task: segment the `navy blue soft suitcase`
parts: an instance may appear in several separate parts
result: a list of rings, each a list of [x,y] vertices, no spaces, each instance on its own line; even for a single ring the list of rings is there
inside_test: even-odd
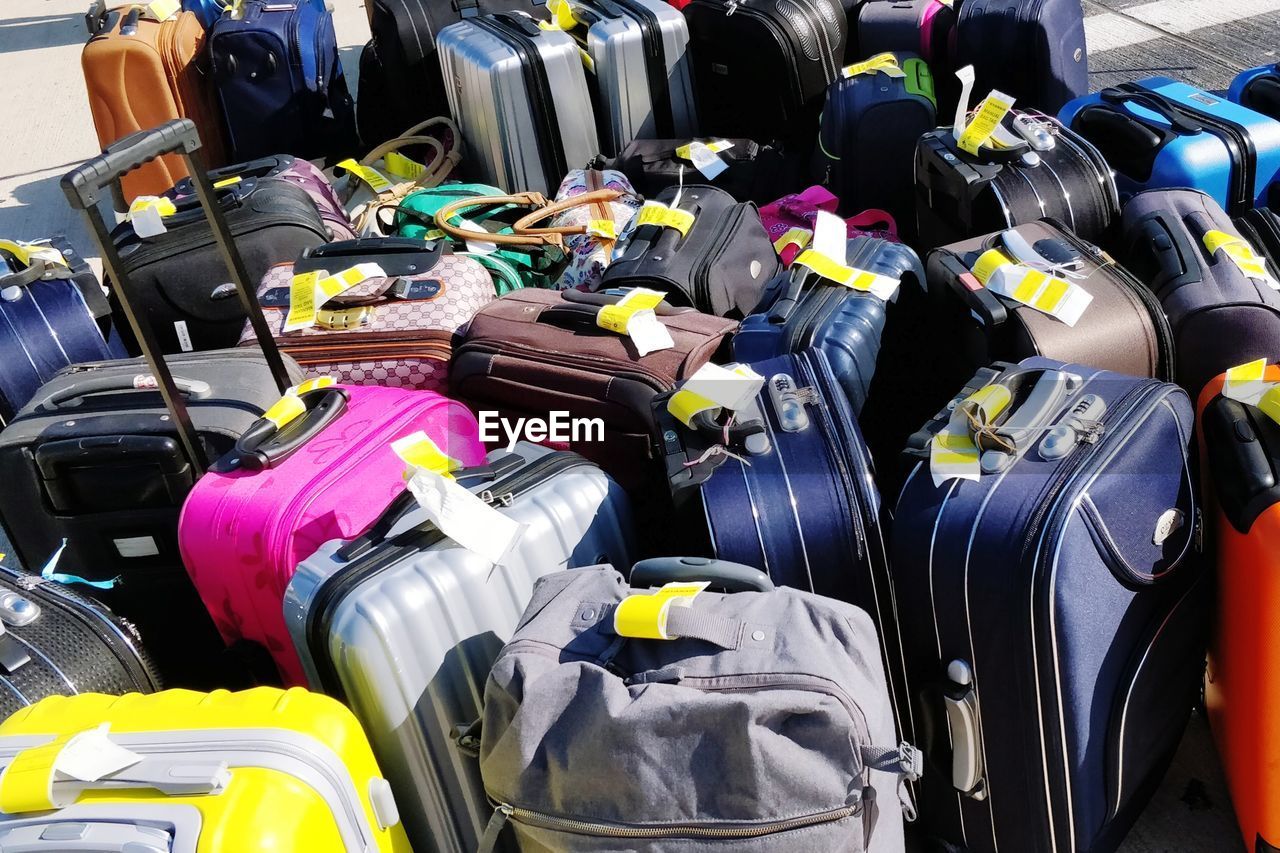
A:
[[[1038,358],[983,370],[947,409],[912,439],[911,449],[922,456],[897,501],[890,552],[915,721],[930,763],[921,782],[918,825],[928,835],[973,853],[1114,852],[1164,774],[1195,703],[1204,662],[1209,591],[1200,550],[1201,522],[1194,477],[1193,408],[1185,392],[1172,384]],[[930,439],[947,424],[983,447],[977,479],[950,479],[935,485],[928,456]],[[985,406],[961,402],[990,385]]]
[[[956,45],[956,69],[973,64],[975,71],[975,92],[980,98],[994,87],[1014,97],[1021,108],[1054,113],[1068,101],[1088,92],[1088,66],[1082,0],[965,0],[959,6]]]
[[[767,286],[758,310],[745,318],[732,343],[736,361],[752,363],[813,348],[822,350],[835,377],[845,393],[855,415],[862,410],[875,369],[889,306],[884,300],[868,292],[854,290],[828,280],[804,266],[794,264]],[[904,289],[924,294],[925,276],[919,256],[907,246],[874,237],[859,236],[847,241],[846,265],[899,280],[899,295]]]
[[[1190,187],[1208,193],[1233,217],[1255,206],[1265,206],[1280,175],[1280,121],[1190,85],[1164,77],[1155,77],[1114,87],[1076,99],[1063,108],[1058,118],[1098,148],[1116,173],[1116,182],[1123,198],[1145,189]]]
[[[903,694],[903,672],[883,526],[886,520],[872,474],[871,458],[846,397],[824,354],[816,349],[751,364],[767,381],[754,406],[737,412],[727,434],[730,449],[741,458],[707,451],[725,439],[724,431],[696,421],[697,431],[687,429],[667,413],[664,396],[657,401],[655,412],[665,444],[667,468],[678,506],[699,491],[716,558],[761,567],[776,584],[806,590],[856,604],[876,619],[896,709],[910,710]],[[912,741],[910,718],[897,714],[902,738]]]
[[[351,156],[357,149],[353,100],[349,93],[339,56],[333,17],[322,0],[245,0],[237,17],[229,8],[211,27],[207,41],[212,61],[213,77],[227,134],[230,162],[243,162],[278,154],[289,154],[307,159]]]
[[[1272,64],[1248,69],[1240,73],[1232,82],[1228,90],[1228,99],[1235,103],[1274,119],[1280,120],[1280,66]]]
[[[62,369],[74,363],[126,357],[125,349],[114,335],[108,344],[98,323],[110,314],[107,302],[91,269],[62,237],[52,238],[48,244],[62,253],[67,266],[34,260],[26,264],[10,251],[0,250],[0,366],[0,426],[8,423],[16,412],[32,399],[38,389]]]

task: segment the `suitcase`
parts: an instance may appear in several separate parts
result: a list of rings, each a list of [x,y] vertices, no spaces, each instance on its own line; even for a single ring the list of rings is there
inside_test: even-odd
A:
[[[184,115],[195,121],[205,143],[207,163],[217,166],[225,162],[223,131],[210,81],[204,29],[194,12],[181,12],[163,22],[154,21],[139,5],[109,10],[105,0],[96,0],[85,17],[90,36],[81,57],[91,111],[100,144],[105,147],[135,132]],[[173,156],[154,161],[123,180],[117,203],[123,210],[139,195],[159,195],[185,175],[179,158]]]
[[[628,490],[651,484],[657,478],[657,462],[651,445],[654,427],[650,401],[727,349],[729,337],[737,327],[737,322],[663,304],[656,309],[659,320],[673,337],[674,347],[640,356],[629,339],[599,327],[595,321],[601,305],[618,301],[616,295],[524,289],[504,296],[478,312],[455,349],[450,371],[451,393],[485,415],[493,412],[511,419],[519,417],[549,418],[550,412],[561,411],[571,418],[600,419],[602,436],[593,441],[590,427],[567,447],[593,461]],[[498,432],[497,424],[489,420],[485,431]]]
[[[643,197],[655,197],[668,188],[685,183],[686,176],[692,181],[696,173],[691,159],[680,156],[679,152],[692,141],[699,141],[709,145],[726,142],[730,145],[715,152],[727,167],[708,181],[705,176],[697,178],[726,191],[737,201],[765,204],[792,190],[801,177],[795,158],[786,154],[782,148],[771,144],[762,145],[748,139],[733,139],[725,140],[702,137],[697,139],[639,139],[632,141],[616,158],[606,163],[606,168],[623,172]]]
[[[1272,186],[1280,175],[1280,122],[1190,85],[1164,77],[1155,77],[1110,88],[1075,100],[1063,107],[1059,118],[1100,150],[1115,170],[1117,183],[1124,198],[1145,189],[1194,188],[1210,194],[1232,217],[1268,202]]]
[[[135,627],[100,604],[82,596],[63,584],[5,567],[0,567],[0,713],[4,718],[48,696],[76,693],[149,693],[159,689],[160,681]]]
[[[1187,189],[1140,192],[1125,205],[1116,255],[1123,265],[1150,287],[1163,305],[1174,334],[1178,383],[1194,395],[1211,379],[1231,367],[1280,352],[1280,294],[1273,285],[1248,276],[1228,255],[1226,249],[1211,251],[1205,236],[1212,243],[1242,238],[1220,206],[1206,194]],[[1273,280],[1280,280],[1280,270],[1268,265],[1267,272]]]
[[[0,363],[6,366],[0,373],[0,427],[8,423],[47,380],[72,363],[126,356],[117,336],[104,337],[101,323],[107,326],[109,309],[96,275],[63,237],[57,236],[34,245],[0,240]]]
[[[1280,216],[1268,208],[1255,208],[1232,220],[1233,225],[1255,252],[1263,257],[1273,270],[1280,270]]]
[[[1088,65],[1082,0],[964,0],[958,11],[956,45],[956,68],[973,65],[975,73],[974,90],[982,95],[996,88],[1016,99],[1020,108],[1054,114],[1069,101],[1089,93]]]
[[[401,815],[416,850],[475,851],[489,813],[477,762],[458,747],[453,730],[479,720],[484,679],[498,651],[513,632],[537,578],[554,571],[609,560],[628,565],[633,551],[628,497],[601,470],[577,455],[519,442],[512,453],[496,450],[473,478],[457,471],[459,482],[502,499],[494,504],[506,515],[528,525],[513,553],[498,567],[447,539],[409,501],[397,501],[370,534],[350,542],[331,541],[301,563],[286,595],[286,620],[313,687],[344,699],[357,713],[394,788],[416,793],[401,802]]]
[[[902,52],[919,55],[930,67],[938,71],[940,88],[954,85],[949,78],[956,65],[954,60],[956,16],[954,5],[943,0],[860,0],[850,15],[849,49],[846,53],[846,60],[852,62],[868,58],[883,52]],[[946,101],[953,104],[959,88]]]
[[[769,589],[767,579],[748,566],[673,558],[639,563],[629,582],[609,565],[551,575],[540,580],[519,627],[496,661],[486,686],[480,756],[486,791],[495,808],[482,851],[492,852],[506,829],[523,850],[604,851],[655,849],[899,853],[904,850],[903,813],[911,811],[900,787],[922,764],[918,751],[897,739],[882,667],[876,659],[876,631],[864,611],[790,588]],[[642,609],[656,595],[671,595],[683,586],[684,594],[657,619],[619,626],[626,608]],[[678,564],[683,584],[652,590],[670,564]],[[725,595],[719,589],[741,589],[742,576],[754,572],[754,585]],[[717,591],[695,592],[709,581]]]
[[[784,267],[788,267],[812,241],[819,213],[836,213],[840,200],[823,186],[813,185],[797,193],[790,194],[761,206],[759,211],[762,222]],[[872,237],[900,243],[896,220],[887,210],[868,209],[844,219],[847,239],[863,236]]]
[[[550,196],[570,169],[584,167],[600,153],[594,114],[579,48],[571,35],[557,29],[540,30],[535,19],[525,14],[504,13],[467,18],[440,31],[437,42],[451,112],[460,129],[465,143],[463,158],[476,179],[513,191],[536,191]]]
[[[1246,849],[1268,851],[1280,846],[1280,778],[1273,763],[1259,753],[1259,745],[1275,742],[1278,726],[1268,697],[1274,695],[1280,666],[1275,644],[1270,641],[1280,608],[1280,587],[1271,568],[1275,561],[1278,517],[1275,477],[1280,456],[1280,425],[1256,406],[1223,396],[1225,375],[1212,380],[1200,394],[1198,431],[1206,475],[1206,494],[1218,570],[1215,620],[1205,684],[1205,703]],[[1280,382],[1280,367],[1268,366],[1263,378],[1268,383]]]
[[[178,542],[189,574],[227,645],[251,642],[270,653],[286,685],[300,685],[306,681],[280,611],[285,589],[298,563],[327,540],[360,536],[404,487],[404,463],[391,447],[392,441],[422,431],[448,456],[467,466],[481,463],[484,457],[474,416],[462,405],[432,392],[386,387],[324,385],[298,394],[306,412],[281,428],[265,418],[258,420],[193,488],[184,505],[178,528]]]
[[[985,369],[955,399],[909,445],[922,456],[896,503],[890,553],[917,731],[928,733],[922,746],[929,760],[920,789],[920,832],[972,852],[1115,851],[1158,784],[1179,742],[1196,699],[1203,666],[1211,581],[1199,553],[1200,523],[1191,444],[1194,411],[1183,390],[1166,383],[1037,358]],[[985,453],[971,452],[982,474],[934,483],[928,448],[942,429],[971,448],[976,428]]]
[[[171,690],[149,696],[112,697],[95,694],[47,699],[0,724],[0,758],[6,779],[0,790],[0,848],[17,851],[92,851],[301,850],[320,852],[408,853],[410,849],[398,820],[394,798],[353,715],[333,699],[299,690],[261,688],[240,692]],[[64,772],[58,762],[78,768],[94,757],[83,781]]]
[[[797,265],[775,279],[767,289],[757,310],[745,318],[733,341],[733,360],[752,364],[789,353],[798,354],[811,349],[821,350],[855,417],[861,411],[875,370],[889,305],[876,294],[847,288],[804,266]],[[924,269],[917,254],[907,246],[872,237],[858,237],[848,240],[845,265],[900,281],[900,290],[922,291],[925,286]]]
[[[855,604],[875,619],[894,703],[896,727],[908,741],[914,736],[894,604],[893,582],[886,553],[887,515],[874,482],[872,460],[839,377],[821,349],[810,349],[750,364],[767,384],[753,405],[735,413],[728,449],[738,456],[707,455],[708,448],[724,444],[726,430],[710,429],[695,419],[697,431],[687,428],[667,411],[665,397],[655,403],[668,477],[677,507],[697,514],[696,494],[700,499],[715,558],[761,568],[774,583]],[[738,440],[737,429],[754,422],[753,437]]]
[[[927,258],[930,304],[929,364],[920,372],[933,378],[942,398],[932,397],[928,404],[940,403],[978,369],[994,361],[1016,361],[1037,355],[1136,376],[1174,381],[1174,335],[1159,300],[1150,289],[1099,248],[1080,239],[1053,220],[1039,220],[1005,231],[937,248]],[[990,290],[974,272],[987,252],[994,249],[1014,264],[1044,270],[1046,260],[1067,264],[1056,277],[1081,287],[1093,298],[1073,326],[1041,310]]]
[[[915,153],[916,207],[919,246],[936,247],[1048,217],[1058,220],[1083,240],[1104,244],[1119,213],[1119,197],[1109,164],[1091,143],[1049,117],[1035,116],[1028,132],[1038,139],[1036,149],[1030,141],[1008,149],[979,148],[982,156],[977,158],[960,149],[950,129],[938,130],[920,137]],[[1013,119],[1006,119],[1005,129],[1013,127]]]
[[[353,100],[348,91],[334,28],[333,16],[322,0],[293,0],[284,4],[268,0],[245,0],[237,5],[238,15],[228,10],[210,28],[208,39],[214,85],[226,130],[230,157],[237,163],[283,153],[307,159],[350,156],[358,148]]]
[[[584,0],[573,7],[572,15],[581,23],[570,31],[586,51],[591,84],[596,97],[601,151],[608,156],[616,155],[635,139],[661,139],[692,136],[698,129],[689,58],[686,52],[689,35],[684,15],[661,0]]]
[[[373,38],[364,46],[360,57],[357,114],[359,136],[370,146],[396,137],[410,127],[432,117],[449,114],[449,106],[436,47],[437,36],[444,28],[465,18],[502,12],[521,11],[543,18],[547,17],[547,7],[536,0],[463,0],[457,3],[442,3],[435,0],[376,0],[365,6]]]
[[[295,263],[278,264],[269,270],[258,289],[258,298],[278,347],[297,361],[308,377],[333,376],[348,385],[380,385],[407,389],[446,390],[453,337],[480,308],[497,298],[488,270],[470,255],[452,253],[443,244],[404,239],[374,237],[329,244],[305,250]],[[291,308],[291,283],[296,276],[319,270],[335,276],[364,263],[377,264],[386,275],[369,278],[316,307],[315,324],[286,332]],[[240,346],[255,346],[257,337],[252,325],[245,324]]]
[[[244,310],[227,280],[223,260],[210,223],[194,195],[175,199],[176,213],[163,219],[168,230],[152,237],[140,237],[129,220],[115,227],[111,237],[127,274],[135,284],[131,297],[153,326],[163,353],[178,353],[236,346],[245,320]],[[282,180],[246,179],[218,191],[223,211],[250,280],[260,282],[272,265],[295,259],[301,250],[329,242],[329,231],[310,196],[302,187]],[[127,346],[135,353],[138,347],[121,315],[115,286],[111,284],[114,312]]]
[[[200,141],[191,120],[180,119],[134,136],[62,177],[62,188],[73,208],[83,211],[102,256],[105,274],[116,281],[121,312],[142,345],[146,358],[71,366],[53,379],[0,435],[0,476],[8,487],[0,492],[0,515],[24,565],[39,566],[61,548],[60,570],[109,586],[94,595],[140,628],[167,683],[179,685],[240,684],[252,677],[243,658],[227,654],[182,565],[177,540],[178,510],[210,459],[230,450],[287,386],[302,379],[298,367],[269,346],[261,354],[237,350],[161,357],[153,328],[132,300],[139,288],[116,249],[98,205],[111,185],[136,167],[164,154],[180,152],[218,241],[225,249],[236,302],[262,322],[254,291],[246,284],[245,267],[199,157]]]
[[[1228,90],[1227,96],[1232,102],[1276,120],[1280,120],[1280,78],[1275,65],[1266,65],[1243,71],[1234,78]]]
[[[232,165],[210,171],[209,176],[214,183],[221,185],[234,185],[246,180],[278,180],[294,184],[302,188],[313,202],[328,231],[330,241],[354,239],[357,235],[334,188],[320,169],[307,160],[281,154],[262,158],[246,163]],[[191,197],[194,192],[189,178],[182,178],[167,195],[173,198]]]
[[[693,0],[684,10],[690,33],[690,51],[702,132],[732,138],[746,138],[761,141],[784,140],[800,151],[811,151],[823,92],[838,77],[845,50],[847,23],[842,5],[834,0]]]
[[[779,260],[754,204],[735,202],[727,192],[709,185],[688,185],[662,191],[655,200],[661,206],[672,206],[693,215],[683,234],[679,227],[662,223],[645,223],[645,207],[637,217],[630,238],[623,240],[603,278],[603,288],[643,287],[664,291],[671,305],[692,306],[705,313],[741,319],[758,303],[762,289],[780,270]]]
[[[842,212],[847,214],[870,208],[888,210],[907,231],[908,242],[915,222],[914,197],[914,146],[921,136],[936,129],[936,104],[930,68],[919,58],[904,54],[881,54],[863,64],[872,66],[837,81],[828,88],[822,114],[814,162],[818,179],[840,199]]]

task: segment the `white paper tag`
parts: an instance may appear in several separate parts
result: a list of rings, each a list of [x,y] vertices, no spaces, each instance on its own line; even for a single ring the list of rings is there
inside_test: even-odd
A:
[[[1267,359],[1263,358],[1231,368],[1227,372],[1222,392],[1223,396],[1250,406],[1257,406],[1261,399],[1275,384],[1264,380]]]
[[[764,378],[748,367],[739,365],[720,366],[709,362],[701,367],[684,385],[681,390],[689,391],[712,402],[721,407],[735,411],[744,407],[758,395],[764,384]]]
[[[952,136],[958,141],[966,128],[967,122],[968,107],[975,81],[975,72],[973,66],[969,65],[956,71],[955,75],[961,81],[962,87],[953,120]]]
[[[1036,309],[1072,327],[1076,324],[1093,299],[1092,295],[1079,285],[1057,276],[1017,264],[1006,264],[997,268],[991,275],[986,284],[990,290]]]
[[[160,553],[158,546],[154,538],[149,536],[139,536],[113,539],[113,544],[121,557],[129,558],[155,556]]]
[[[709,146],[701,142],[691,142],[690,147],[690,158],[693,164],[707,180],[712,180],[727,169],[727,164]]]
[[[667,328],[660,322],[652,309],[638,310],[630,316],[627,325],[627,333],[637,348],[639,355],[642,357],[652,352],[674,347],[674,342]]]
[[[184,320],[179,320],[174,322],[174,326],[180,347],[182,352],[191,352],[194,348],[186,321]]]
[[[467,240],[466,245],[469,252],[482,255],[492,254],[498,250],[497,244],[491,242],[476,240]],[[466,219],[460,219],[457,226],[463,229],[469,231],[481,232],[486,230],[476,223]]]
[[[167,232],[167,228],[159,211],[155,206],[144,206],[130,214],[129,220],[137,236],[144,239],[154,237]]]
[[[519,540],[527,525],[513,520],[497,510],[453,480],[428,469],[416,468],[408,483],[408,488],[427,515],[440,531],[466,549],[483,557],[493,564],[501,564]]]
[[[817,211],[813,235],[809,248],[843,265],[847,262],[847,229],[845,221],[838,216],[826,211]]]
[[[109,724],[104,723],[97,728],[79,733],[70,738],[54,760],[53,771],[67,778],[85,782],[94,782],[132,766],[142,760],[142,756],[132,752],[111,741],[109,737]]]

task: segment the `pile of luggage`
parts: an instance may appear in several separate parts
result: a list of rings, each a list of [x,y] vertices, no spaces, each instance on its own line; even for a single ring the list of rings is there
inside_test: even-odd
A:
[[[1271,764],[1280,582],[1270,576],[1280,512],[1280,142],[1280,70],[1246,71],[1224,96],[1158,77],[1088,94],[1081,8],[1076,0],[696,0],[410,1],[368,5],[374,37],[362,54],[358,113],[346,92],[329,11],[313,0],[94,7],[83,64],[103,153],[62,178],[69,204],[84,212],[104,261],[102,284],[67,240],[1,241],[0,518],[25,569],[0,574],[0,850],[832,850],[1115,851],[1158,785],[1198,701],[1206,704],[1248,850],[1280,845],[1280,776]]]

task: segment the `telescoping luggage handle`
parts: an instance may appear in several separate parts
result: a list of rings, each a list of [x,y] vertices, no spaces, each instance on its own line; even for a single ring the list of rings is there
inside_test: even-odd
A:
[[[208,467],[208,461],[181,394],[156,339],[148,318],[133,309],[130,293],[132,287],[98,205],[115,181],[149,161],[169,153],[181,154],[220,251],[278,388],[283,395],[289,386],[288,372],[257,300],[256,284],[251,281],[198,152],[201,144],[194,122],[180,117],[153,129],[138,132],[106,148],[103,153],[66,174],[59,182],[71,206],[83,212],[100,249],[105,271],[114,283],[119,303],[144,355],[165,404],[174,421],[181,444],[198,476]]]

